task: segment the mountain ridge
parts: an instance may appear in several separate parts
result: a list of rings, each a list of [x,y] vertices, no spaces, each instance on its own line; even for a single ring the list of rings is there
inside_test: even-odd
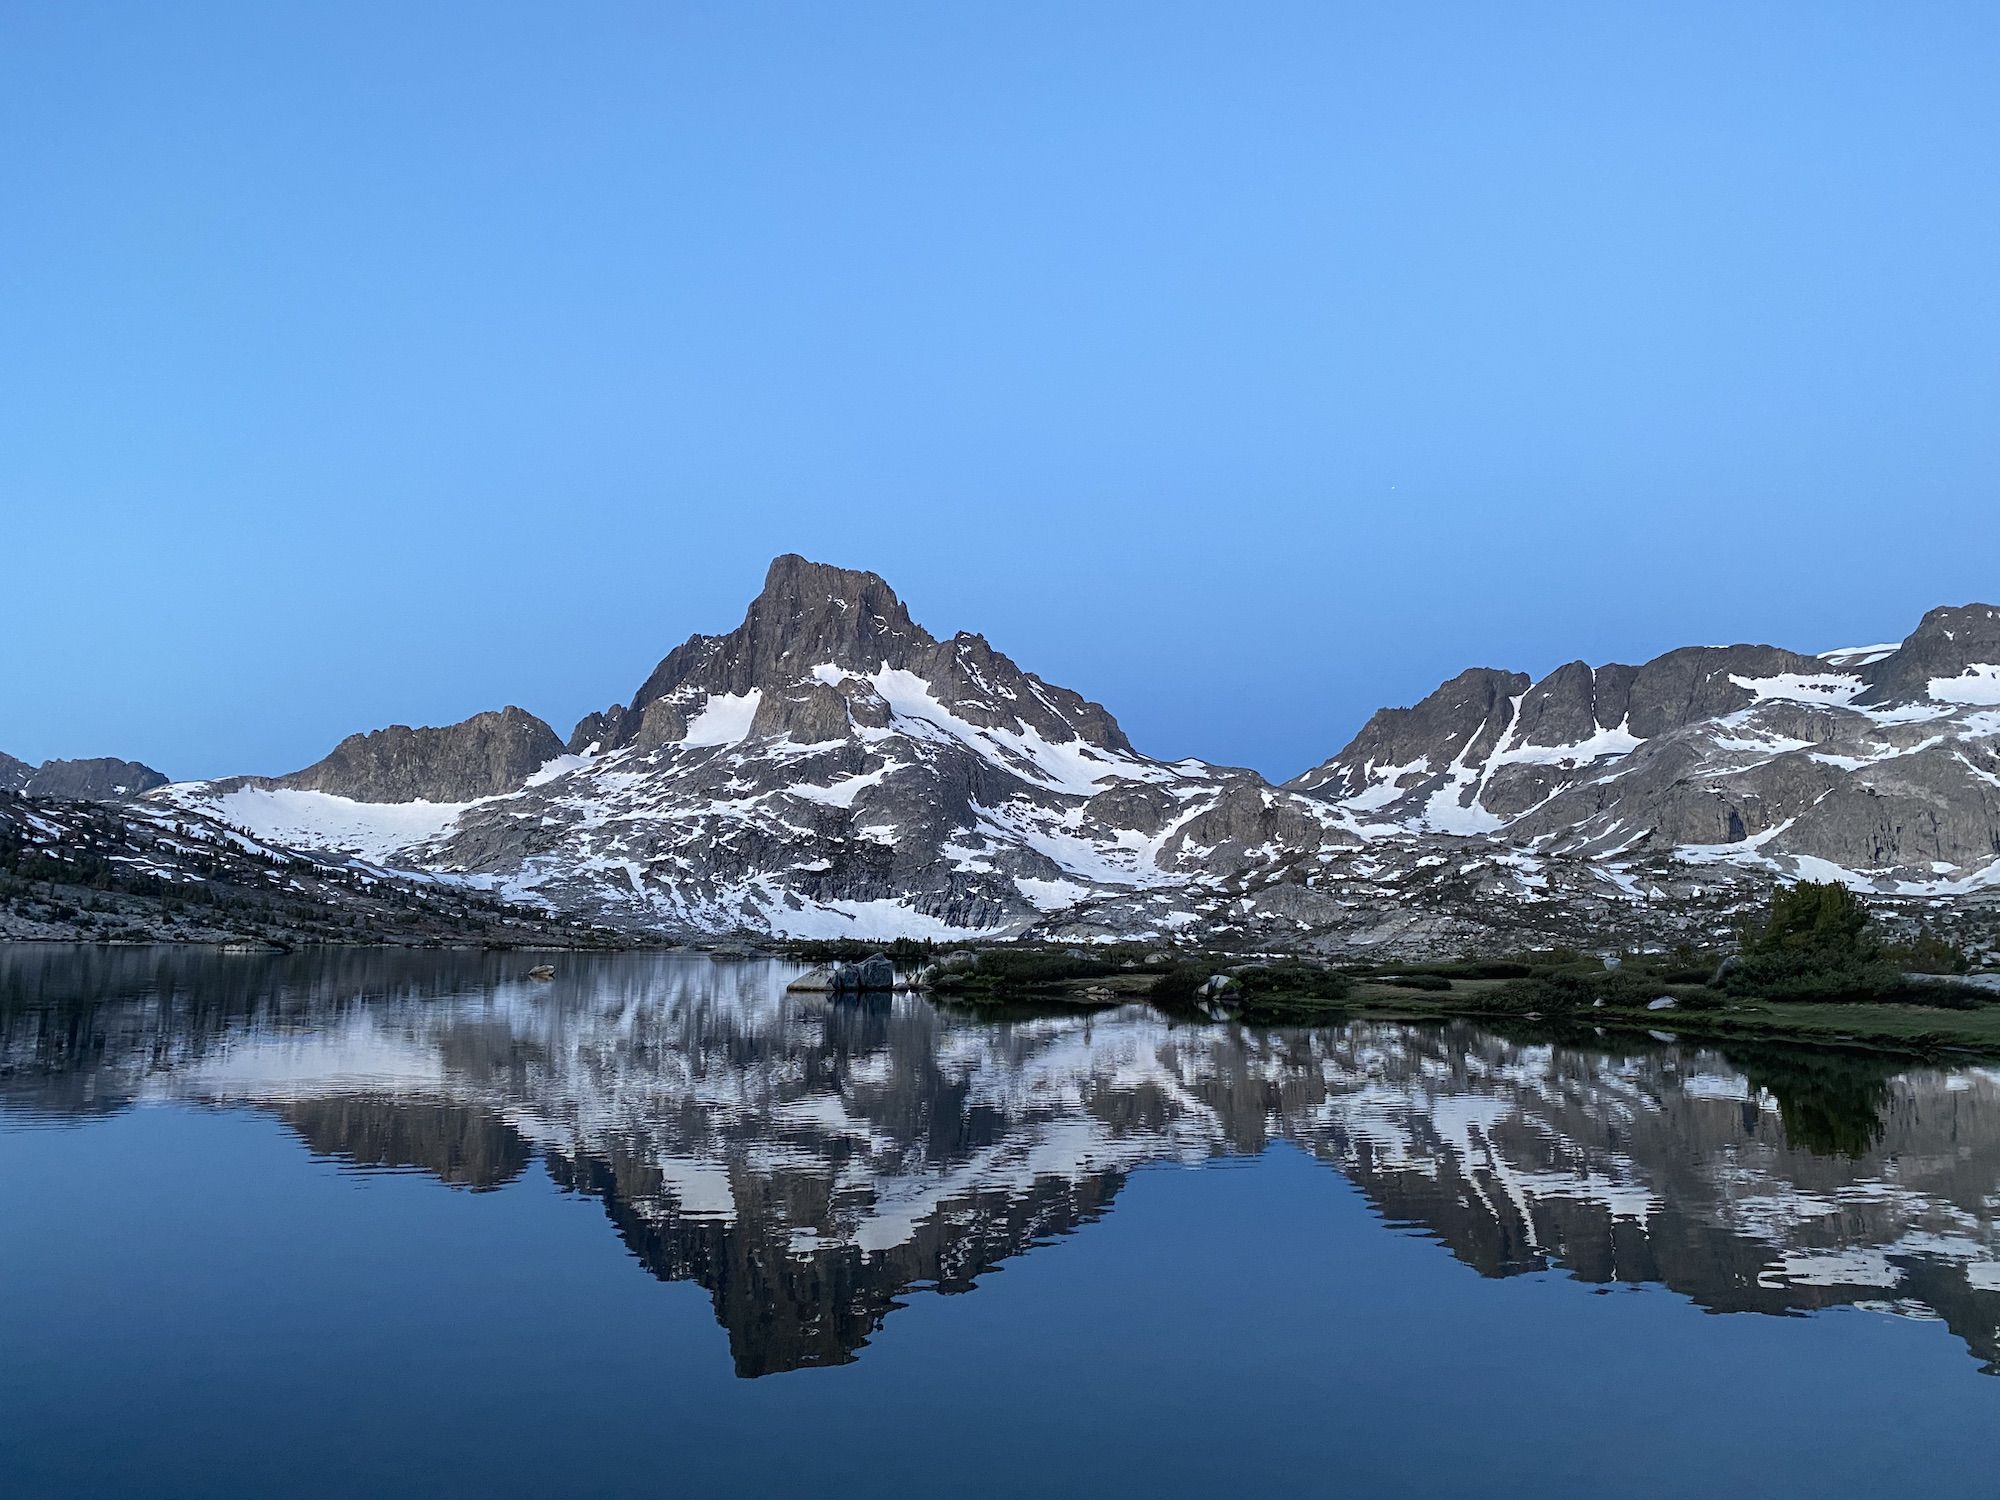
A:
[[[1029,935],[1072,941],[1219,930],[1266,945],[1486,944],[1589,928],[1663,926],[1703,936],[1774,879],[1824,874],[1912,900],[1976,896],[2000,883],[2000,611],[1979,604],[1933,609],[1901,644],[1813,656],[1766,644],[1682,647],[1638,664],[1569,662],[1537,679],[1494,667],[1468,669],[1409,707],[1381,709],[1338,753],[1281,785],[1243,769],[1144,756],[1105,707],[1034,675],[975,634],[932,635],[879,575],[784,554],[732,631],[693,635],[664,655],[626,703],[585,714],[564,743],[543,721],[511,707],[440,728],[352,735],[319,763],[286,777],[181,784],[150,795],[317,854],[455,881],[626,928],[686,935],[739,929],[800,936]]]

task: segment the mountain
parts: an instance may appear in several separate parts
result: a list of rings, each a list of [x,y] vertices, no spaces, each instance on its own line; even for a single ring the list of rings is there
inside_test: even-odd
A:
[[[622,927],[684,935],[740,930],[808,937],[1023,935],[1066,941],[1193,934],[1248,946],[1425,951],[1719,939],[1777,877],[1832,875],[1891,897],[1940,901],[2000,889],[2000,615],[1983,604],[1931,612],[1906,642],[1810,656],[1768,645],[1682,648],[1637,666],[1572,663],[1542,677],[1475,667],[1409,708],[1383,709],[1341,753],[1281,787],[1244,770],[1145,756],[1105,708],[1023,669],[977,634],[934,637],[877,575],[781,556],[735,630],[694,636],[667,654],[629,699],[585,716],[567,739],[516,707],[442,727],[352,735],[323,760],[289,776],[177,784],[149,797],[321,860],[438,879]]]
[[[1530,850],[1602,859],[1669,850],[1683,863],[1727,864],[1790,876],[1831,876],[1895,895],[1947,896],[2000,886],[2000,609],[1978,604],[1931,611],[1903,643],[1806,655],[1762,645],[1685,648],[1635,666],[1571,663],[1532,683],[1525,675],[1478,668],[1452,680],[1412,708],[1383,710],[1339,754],[1288,784],[1382,830],[1496,836]]]
[[[500,710],[483,712],[450,726],[414,728],[403,725],[347,736],[325,758],[299,771],[278,778],[239,778],[232,785],[307,790],[357,802],[382,804],[410,802],[461,803],[518,789],[538,770],[562,754],[562,744],[551,727],[533,715],[511,705]]]
[[[515,906],[486,891],[424,875],[400,878],[335,857],[310,858],[294,848],[262,841],[186,806],[149,798],[100,800],[38,798],[0,789],[0,947],[10,940],[216,943],[250,939],[282,945],[341,943],[605,946],[610,936],[541,909]]]
[[[814,936],[1013,931],[1110,893],[1141,909],[1155,892],[1163,921],[1178,886],[1233,881],[1330,844],[1358,843],[1322,803],[1274,790],[1252,772],[1143,757],[1104,708],[1023,670],[976,634],[941,640],[918,625],[882,578],[788,556],[777,559],[740,626],[724,635],[696,635],[668,654],[630,699],[584,718],[563,748],[519,724],[512,759],[443,752],[445,731],[407,731],[377,752],[378,737],[352,738],[318,767],[270,782],[233,781],[177,787],[170,797],[278,841],[448,875],[613,921],[686,930],[751,929]],[[492,782],[456,775],[470,762]]]
[[[0,792],[16,792],[39,798],[79,801],[113,801],[130,799],[169,784],[168,776],[140,763],[113,758],[48,760],[35,767],[10,755],[0,754]]]

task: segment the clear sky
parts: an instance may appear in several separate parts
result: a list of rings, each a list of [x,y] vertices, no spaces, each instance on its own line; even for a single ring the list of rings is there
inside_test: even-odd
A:
[[[2000,6],[1982,3],[1066,3],[109,4],[7,0],[0,27],[0,748],[24,757],[120,753],[183,776],[294,769],[352,730],[520,703],[558,726],[629,692],[688,633],[732,627],[778,551],[878,570],[938,633],[974,628],[1029,668],[1108,704],[1143,749],[1295,772],[1339,747],[1377,705],[1412,701],[1461,667],[1639,659],[1679,644],[1766,639],[1808,650],[1902,636],[1929,605],[2000,597]]]

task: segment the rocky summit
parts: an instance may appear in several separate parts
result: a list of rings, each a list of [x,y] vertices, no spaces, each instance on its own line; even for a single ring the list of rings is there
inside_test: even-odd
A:
[[[445,731],[400,731],[391,776],[353,739],[314,770],[264,783],[239,781],[178,787],[169,796],[287,843],[452,876],[607,921],[679,931],[751,930],[801,935],[1018,932],[1061,912],[1082,921],[1097,902],[1117,902],[1112,928],[1186,920],[1181,888],[1246,882],[1325,846],[1357,843],[1334,808],[1271,788],[1252,773],[1139,755],[1106,709],[1024,671],[976,634],[941,640],[916,623],[882,578],[787,556],[777,559],[741,625],[724,635],[697,635],[667,655],[626,704],[590,715],[540,761],[516,761],[511,789],[473,788],[457,777],[465,761]],[[411,788],[450,793],[420,803]]]
[[[316,765],[286,777],[179,784],[149,795],[315,858],[442,879],[629,929],[683,936],[733,931],[820,937],[1026,935],[1059,940],[1180,937],[1326,949],[1500,949],[1528,943],[1712,938],[1777,878],[1829,875],[1907,901],[1974,905],[2000,891],[2000,613],[1983,604],[1932,612],[1904,643],[1806,655],[1766,645],[1684,648],[1638,666],[1569,664],[1541,678],[1479,667],[1408,708],[1384,709],[1339,754],[1281,787],[1245,770],[1146,757],[1105,708],[1024,670],[978,635],[932,636],[878,575],[783,556],[734,631],[693,637],[667,654],[628,700],[585,716],[567,739],[516,707],[437,729],[394,728],[350,737]]]
[[[35,767],[10,755],[0,754],[0,792],[17,792],[27,796],[54,800],[103,802],[128,800],[169,784],[167,775],[140,763],[114,758],[50,759]]]
[[[1411,709],[1384,710],[1338,755],[1290,783],[1382,830],[1498,837],[1521,848],[1608,861],[1668,851],[1683,865],[1723,865],[1790,876],[1831,877],[1880,892],[1914,897],[1963,895],[2000,885],[2000,630],[2000,609],[1973,605],[1932,611],[1905,642],[1806,655],[1759,645],[1678,649],[1639,666],[1570,663],[1540,680],[1482,669],[1460,675]]]
[[[246,778],[242,784],[308,790],[365,803],[433,802],[460,803],[513,791],[563,752],[561,742],[547,723],[517,707],[511,706],[440,728],[413,728],[403,725],[349,736],[322,760],[300,771],[274,779]]]

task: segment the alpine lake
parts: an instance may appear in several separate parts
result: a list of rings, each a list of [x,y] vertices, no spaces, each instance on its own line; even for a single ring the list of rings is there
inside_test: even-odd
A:
[[[2000,1493],[2000,1066],[1919,1064],[1841,1051],[1696,1042],[1662,1031],[1581,1042],[1452,1021],[1278,1028],[1175,1022],[1139,1003],[1092,1011],[964,1009],[912,993],[856,998],[785,991],[805,965],[666,952],[553,956],[554,980],[529,979],[524,954],[356,949],[287,954],[23,944],[0,948],[0,1492],[14,1500],[80,1496],[1237,1495],[1620,1497]]]

